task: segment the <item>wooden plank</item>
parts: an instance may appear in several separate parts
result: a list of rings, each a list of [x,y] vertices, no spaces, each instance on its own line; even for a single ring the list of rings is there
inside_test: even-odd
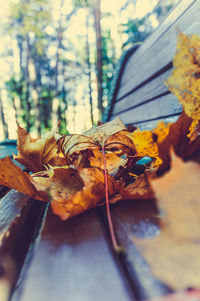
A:
[[[30,262],[28,270],[24,270],[24,280],[14,294],[13,301],[31,301],[33,300],[42,301],[46,300],[51,301],[59,300],[80,301],[87,301],[91,300],[100,301],[104,300],[107,301],[135,300],[134,296],[130,292],[113,257],[94,211],[90,211],[68,221],[62,221],[56,216],[49,211],[47,217],[39,242],[35,248],[32,259]]]
[[[38,226],[46,204],[38,201],[31,200],[26,196],[13,190],[12,190],[3,197],[0,201],[0,268],[1,272],[0,279],[0,301],[8,301],[16,282],[26,256],[31,241]]]
[[[170,94],[169,95],[163,96],[151,102],[149,102],[141,106],[134,108],[134,110],[125,111],[124,113],[118,113],[118,115],[122,121],[126,124],[137,124],[137,123],[142,121],[143,122],[149,120],[156,119],[173,114],[178,114],[182,111],[182,107],[174,95]],[[116,116],[114,116],[110,119],[112,119]]]
[[[17,144],[8,144],[10,145],[4,144],[0,144],[0,159],[5,157],[8,156],[12,156],[13,154],[17,154],[16,145]]]
[[[154,80],[133,93],[122,99],[120,101],[116,100],[113,110],[112,114],[113,116],[123,111],[131,109],[134,109],[135,106],[142,105],[157,98],[157,97],[161,97],[161,95],[170,93],[164,83],[169,76],[171,72],[171,70],[169,70],[161,75],[161,76],[155,79]],[[120,89],[119,92],[120,94]]]
[[[154,200],[129,200],[127,201],[123,201],[112,206],[111,211],[113,221],[115,230],[119,244],[124,248],[125,252],[120,258],[121,264],[125,269],[129,277],[129,281],[132,283],[137,300],[141,300],[164,295],[172,291],[152,275],[150,268],[141,255],[134,243],[134,238],[143,239],[156,237],[159,232],[159,227],[158,212]],[[105,223],[106,221],[106,216],[104,215]]]
[[[177,121],[177,120],[180,115],[181,114],[174,114],[176,115],[172,115],[165,117],[167,116],[161,116],[161,118],[151,119],[144,122],[133,123],[132,125],[138,126],[137,127],[141,130],[151,130],[157,127],[158,122],[162,120],[163,122],[168,123],[174,122]]]
[[[156,72],[168,64],[172,59],[174,55],[176,47],[177,37],[178,33],[177,28],[186,34],[191,33],[200,33],[200,21],[199,17],[200,9],[200,1],[181,1],[179,6],[176,9],[179,18],[174,21],[173,26],[169,21],[168,28],[166,27],[166,31],[163,32],[162,27],[159,27],[151,37],[151,43],[147,41],[131,56],[126,65],[123,74],[121,81],[121,90],[117,97],[118,98],[122,97],[126,93],[128,92],[128,89],[136,87],[144,81],[150,77]],[[189,7],[185,11],[181,8],[185,6],[184,5]],[[178,9],[181,9],[182,13],[183,14],[178,14]],[[177,17],[175,13],[174,16]],[[130,81],[132,85],[129,83]]]
[[[28,197],[24,196],[22,198],[22,194],[17,194],[16,195],[14,191],[11,191],[11,192],[0,200],[0,267],[1,271],[0,284],[0,300],[5,301],[9,298],[15,277],[13,276],[15,269],[14,264],[13,264],[11,259],[7,259],[5,255],[2,254],[2,248],[4,244],[4,237],[6,237],[6,232],[9,233],[9,227],[12,221],[14,221],[17,216],[20,212],[23,206],[26,202]]]

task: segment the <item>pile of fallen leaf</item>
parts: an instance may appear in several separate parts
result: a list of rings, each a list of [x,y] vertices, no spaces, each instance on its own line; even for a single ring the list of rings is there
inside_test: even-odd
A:
[[[186,36],[180,33],[178,37],[177,51],[173,61],[174,69],[166,84],[171,92],[176,95],[183,107],[182,113],[176,122],[167,124],[161,121],[153,131],[140,131],[139,128],[130,133],[119,118],[78,135],[58,135],[59,127],[47,133],[42,138],[34,139],[22,128],[18,125],[18,155],[14,158],[25,166],[30,173],[25,172],[14,164],[9,157],[0,160],[0,185],[4,185],[17,190],[39,200],[50,202],[52,210],[64,220],[105,203],[105,196],[107,192],[110,204],[125,199],[145,199],[156,198],[158,207],[166,213],[161,219],[161,232],[160,236],[150,241],[143,241],[133,240],[143,252],[145,257],[152,267],[154,274],[169,285],[176,288],[199,287],[200,271],[200,233],[199,229],[200,221],[200,192],[198,184],[200,176],[200,165],[198,161],[200,149],[200,38],[195,35]],[[183,277],[181,266],[188,264],[186,277]],[[107,179],[107,185],[105,185],[105,168]],[[171,273],[175,268],[179,272]],[[191,257],[196,259],[191,262]]]

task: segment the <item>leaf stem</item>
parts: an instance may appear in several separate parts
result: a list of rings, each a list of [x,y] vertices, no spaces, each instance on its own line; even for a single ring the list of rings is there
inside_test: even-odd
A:
[[[116,238],[112,221],[110,210],[109,200],[108,191],[108,181],[106,165],[106,161],[104,145],[102,145],[102,150],[103,158],[104,168],[105,186],[106,205],[107,216],[109,228],[112,242],[113,246],[115,250],[115,251],[119,252],[121,249],[121,248],[118,244]]]

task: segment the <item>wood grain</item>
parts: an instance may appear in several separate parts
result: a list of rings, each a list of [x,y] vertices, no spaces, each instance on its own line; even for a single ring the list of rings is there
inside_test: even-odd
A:
[[[149,102],[141,106],[134,108],[134,110],[129,110],[122,113],[118,113],[117,116],[119,116],[122,121],[126,124],[136,124],[141,121],[143,122],[149,120],[154,119],[158,119],[162,116],[167,116],[171,114],[176,114],[181,112],[182,111],[182,107],[174,95],[170,94],[169,95],[163,96],[151,102]],[[115,117],[114,115],[113,118]]]
[[[125,270],[128,276],[128,278],[135,293],[137,300],[142,300],[163,295],[171,291],[168,288],[153,276],[150,268],[144,260],[134,244],[134,237],[138,239],[143,238],[149,239],[155,237],[159,232],[159,220],[157,217],[158,211],[154,200],[128,200],[117,204],[111,208],[111,212],[117,237],[119,243],[125,250],[124,254],[119,257],[122,266]],[[105,211],[103,211],[103,216],[105,224],[107,224]]]
[[[47,217],[39,242],[35,248],[33,254],[28,270],[25,272],[24,281],[15,293],[12,301],[30,301],[34,300],[41,301],[47,300],[50,301],[59,300],[80,301],[103,301],[118,301],[135,300],[131,294],[117,265],[113,257],[94,211],[90,211],[65,222],[61,221],[58,217],[54,215],[49,211]]]
[[[26,196],[13,190],[12,190],[3,197],[0,201],[0,268],[3,272],[0,277],[0,301],[8,301],[17,280],[29,248],[30,244],[39,225],[45,204],[39,201],[31,200]]]
[[[136,106],[140,106],[146,103],[147,102],[152,101],[157,98],[161,97],[161,95],[170,93],[164,83],[169,76],[171,72],[171,70],[169,70],[161,75],[160,77],[155,79],[146,85],[145,85],[138,90],[125,97],[120,100],[116,100],[113,110],[112,115],[116,115],[122,111],[132,109]],[[119,92],[119,94],[121,89],[120,87]]]
[[[159,104],[160,111],[160,115],[155,116],[155,112],[152,108],[149,112],[148,102],[152,102],[151,107],[157,107],[153,104],[154,100],[158,104],[158,101],[165,101],[162,95],[168,93],[164,83],[171,71],[170,69],[165,70],[165,66],[170,66],[170,62],[171,62],[175,53],[178,30],[180,30],[186,34],[193,33],[200,33],[200,21],[199,17],[200,9],[200,2],[196,0],[194,1],[184,1],[186,0],[180,2],[177,6],[169,15],[165,20],[145,42],[142,46],[137,49],[129,58],[123,68],[123,72],[117,89],[118,91],[112,101],[110,113],[108,120],[118,116],[127,124],[136,122],[141,124],[143,122],[144,128],[149,126],[147,119],[150,123],[153,120],[162,118],[169,115],[177,114],[177,101],[174,97],[174,104],[170,100],[170,107],[165,109],[165,105]],[[159,74],[155,79],[154,74]],[[141,109],[137,108],[141,105]],[[155,111],[159,113],[159,109]]]

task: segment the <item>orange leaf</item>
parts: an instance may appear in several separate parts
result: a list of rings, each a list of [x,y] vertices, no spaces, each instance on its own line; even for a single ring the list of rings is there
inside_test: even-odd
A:
[[[81,213],[89,209],[90,208],[95,207],[104,203],[105,195],[104,174],[102,169],[96,168],[86,168],[78,170],[71,168],[56,168],[52,170],[44,172],[45,177],[33,176],[33,183],[38,190],[41,191],[48,192],[49,197],[51,201],[51,206],[54,213],[60,216],[61,219],[65,220],[71,217]],[[110,195],[114,194],[116,189],[114,179],[108,175],[108,190]]]
[[[119,169],[120,166],[125,166],[128,160],[126,156],[122,156],[118,155],[115,153],[110,151],[105,154],[106,160],[106,168],[109,174],[115,175]],[[102,169],[104,169],[104,165],[102,152],[101,151],[97,149],[98,150],[93,150],[93,156],[91,156],[88,158],[91,167],[98,167]]]
[[[145,175],[143,174],[142,173],[135,181],[135,182],[119,189],[119,193],[113,196],[110,200],[111,203],[115,203],[120,200],[135,199],[141,200],[142,199],[150,199],[154,198],[154,194],[151,188]]]
[[[116,117],[116,119],[112,121],[91,129],[87,131],[80,135],[76,134],[72,135],[62,136],[57,134],[55,136],[62,151],[66,158],[68,165],[72,164],[78,167],[81,165],[83,152],[87,152],[88,157],[88,150],[101,150],[103,145],[106,152],[107,151],[116,151],[120,150],[129,155],[133,156],[135,153],[135,147],[133,141],[128,137],[127,133],[127,129],[120,119]]]
[[[56,133],[57,128],[51,131],[46,133],[43,137],[37,139],[33,139],[26,131],[26,130],[18,126],[18,144],[17,146],[18,150],[18,154],[14,158],[30,170],[30,171],[35,172],[45,169],[46,166],[51,165],[55,166],[56,165],[65,165],[66,163],[65,159],[59,150],[56,141],[54,137],[55,131]]]
[[[176,53],[173,60],[173,64],[174,68],[172,74],[168,79],[166,83],[169,90],[177,97],[179,101],[183,106],[183,108],[187,115],[193,119],[188,136],[192,135],[194,130],[198,124],[200,117],[200,37],[196,35],[185,35],[181,32],[178,37],[177,48]]]
[[[165,124],[164,122],[160,122],[157,127],[151,131],[142,131],[138,129],[131,133],[130,136],[134,143],[136,147],[137,155],[142,157],[144,156],[148,156],[156,159],[153,165],[155,167],[161,165],[162,161],[159,154],[158,143],[161,143],[165,138],[168,135],[170,127],[171,124]]]
[[[5,157],[7,158],[0,159],[0,185],[3,185],[8,187],[12,189],[18,190],[18,191],[28,195],[35,198],[39,200],[43,200],[43,198],[37,191],[34,186],[31,182],[32,181],[30,175],[22,171],[19,167],[15,165],[9,157]]]
[[[161,166],[159,168],[157,173],[161,173],[170,167],[170,150],[173,146],[175,152],[178,156],[185,157],[186,157],[187,151],[189,148],[191,152],[190,145],[190,141],[186,134],[188,134],[190,125],[191,125],[192,119],[186,115],[184,111],[183,111],[181,115],[177,121],[170,126],[169,133],[166,137],[162,142],[158,144],[159,154],[159,155],[163,162]]]

